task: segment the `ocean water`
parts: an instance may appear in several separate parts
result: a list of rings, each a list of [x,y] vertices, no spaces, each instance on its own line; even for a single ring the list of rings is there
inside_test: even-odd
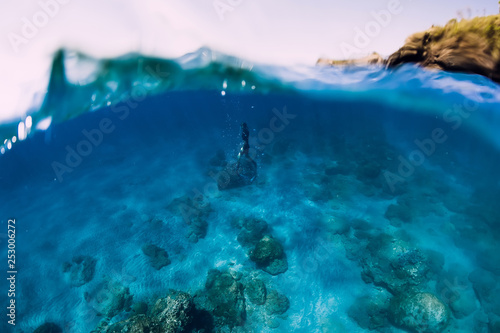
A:
[[[8,219],[16,220],[16,326],[7,323],[8,316],[1,314],[1,332],[31,332],[48,321],[56,324],[65,332],[92,332],[104,318],[111,324],[133,316],[127,305],[109,313],[109,298],[127,288],[133,303],[146,302],[150,307],[172,289],[198,295],[205,289],[208,271],[215,269],[239,275],[244,286],[250,278],[260,278],[268,290],[274,289],[288,298],[290,307],[282,314],[270,314],[265,305],[252,304],[245,290],[246,318],[233,332],[402,332],[410,328],[398,324],[388,303],[411,292],[432,293],[447,308],[446,332],[498,332],[500,284],[500,209],[500,90],[497,84],[477,75],[438,72],[407,65],[391,71],[380,67],[341,68],[307,67],[288,68],[256,64],[203,49],[178,59],[166,60],[138,57],[99,61],[62,53],[55,58],[50,84],[41,104],[28,111],[31,115],[0,126],[3,144],[0,159],[0,236],[3,276],[7,275]],[[238,219],[259,219],[268,223],[268,233],[282,245],[289,269],[274,276],[257,266],[248,253],[254,247],[240,243]],[[223,165],[234,162],[242,145],[240,126],[245,121],[250,129],[249,154],[257,163],[257,176],[251,184],[232,188],[217,187],[227,175]],[[156,270],[142,249],[145,244],[153,244],[167,251],[170,263]],[[197,230],[188,212],[175,210],[176,199],[183,202],[207,223],[205,232]],[[79,255],[94,263],[90,281],[84,281]],[[9,285],[4,277],[0,282],[2,310],[7,313]],[[407,253],[420,253],[407,271],[398,268]],[[426,316],[414,331],[436,332]],[[213,331],[231,329],[214,321]]]

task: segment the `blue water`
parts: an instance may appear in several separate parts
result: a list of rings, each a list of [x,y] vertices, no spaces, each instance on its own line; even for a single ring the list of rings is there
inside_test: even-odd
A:
[[[289,69],[260,65],[250,66],[232,57],[208,63],[201,52],[169,63],[170,75],[151,88],[135,73],[142,62],[129,58],[132,69],[112,63],[96,82],[83,86],[68,82],[55,71],[44,104],[32,113],[34,122],[52,116],[52,125],[46,130],[33,130],[26,140],[17,142],[0,157],[0,239],[2,258],[7,254],[7,219],[16,218],[17,312],[15,329],[2,314],[1,332],[29,332],[46,322],[54,322],[66,332],[91,332],[103,318],[98,295],[110,280],[130,289],[134,301],[150,303],[173,288],[193,294],[204,289],[209,269],[229,270],[262,279],[268,289],[274,289],[288,297],[291,306],[283,315],[273,316],[271,326],[263,308],[246,301],[246,322],[234,332],[363,332],[371,329],[354,318],[353,305],[362,296],[380,293],[389,300],[396,292],[361,278],[372,240],[385,233],[404,243],[407,248],[440,255],[441,261],[416,289],[434,294],[451,310],[446,332],[496,332],[499,313],[497,300],[480,295],[469,274],[475,271],[493,277],[487,293],[500,296],[499,228],[500,169],[500,90],[497,84],[475,75],[432,72],[410,65],[391,71],[381,68],[335,69],[318,67]],[[233,219],[251,217],[265,220],[273,237],[282,244],[288,260],[287,272],[274,276],[262,271],[249,259],[248,250],[238,242]],[[250,127],[250,154],[258,164],[258,176],[251,185],[219,191],[213,176],[222,170],[209,161],[222,149],[228,161],[234,161],[241,146],[240,124],[245,121]],[[208,227],[205,236],[194,243],[185,236],[191,226],[168,208],[173,199],[185,196],[198,199],[201,193],[212,209],[205,217]],[[63,271],[63,263],[81,254],[96,259],[95,274],[90,282],[75,287]],[[167,250],[171,263],[157,271],[140,249],[147,242]],[[443,281],[457,281],[450,289],[474,308],[464,315],[444,296]],[[403,332],[388,321],[374,328],[382,332]],[[123,310],[106,319],[113,323],[131,317],[131,313]],[[0,302],[5,310],[7,285],[2,278]],[[16,122],[2,126],[4,138],[12,135]],[[110,93],[109,82],[117,82],[119,87]],[[397,214],[391,214],[390,205],[397,206]]]

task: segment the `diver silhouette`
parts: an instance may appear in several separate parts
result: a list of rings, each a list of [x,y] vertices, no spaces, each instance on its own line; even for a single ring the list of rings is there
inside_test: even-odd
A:
[[[256,176],[257,164],[249,155],[249,147],[250,149],[249,140],[249,130],[247,125],[245,122],[241,124],[241,136],[243,141],[243,145],[241,148],[239,153],[238,153],[236,169],[237,169],[239,174],[241,175],[240,170],[240,166],[241,158],[244,156],[248,159],[253,167],[255,174],[250,181],[252,182],[255,178]]]

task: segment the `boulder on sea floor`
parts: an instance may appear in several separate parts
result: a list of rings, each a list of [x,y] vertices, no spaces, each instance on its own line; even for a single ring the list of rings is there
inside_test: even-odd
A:
[[[144,244],[141,249],[144,254],[150,258],[150,263],[155,270],[159,270],[164,267],[170,264],[171,262],[168,256],[168,253],[163,249],[155,245],[151,244]]]
[[[270,289],[267,293],[266,297],[265,306],[266,313],[269,315],[281,315],[285,313],[290,307],[290,303],[287,297],[273,289]]]
[[[207,309],[217,317],[218,325],[222,326],[226,325],[230,327],[240,326],[244,324],[246,317],[246,307],[244,293],[244,288],[243,284],[234,279],[232,275],[228,272],[224,272],[213,269],[208,272],[204,293],[205,293],[208,300]]]
[[[243,246],[255,246],[269,230],[267,222],[263,220],[255,218],[237,218],[232,221],[232,224],[236,227],[241,229],[237,237],[238,242]]]
[[[400,221],[405,222],[411,222],[412,220],[412,211],[410,207],[397,203],[399,204],[390,204],[387,209],[384,215],[385,219],[386,218],[393,223],[396,223]]]
[[[182,218],[184,222],[188,225],[188,229],[186,235],[189,241],[195,243],[206,236],[208,227],[208,223],[206,220],[208,216],[212,211],[210,203],[203,195],[198,195],[192,198],[186,195],[184,196],[173,199],[166,208],[173,214]]]
[[[135,302],[131,307],[131,309],[132,313],[136,315],[147,314],[148,310],[148,304],[145,302]]]
[[[224,150],[220,149],[215,153],[215,154],[209,161],[209,165],[215,167],[225,167],[227,164],[226,156]]]
[[[370,160],[363,163],[359,164],[357,168],[356,169],[356,175],[359,181],[368,182],[372,181],[378,177],[382,172],[382,168],[381,164],[376,161],[372,160]]]
[[[256,279],[252,279],[246,284],[245,288],[245,292],[248,297],[249,300],[254,304],[258,305],[262,305],[266,302],[267,292],[266,286],[262,280],[255,278]]]
[[[104,325],[96,330],[91,333],[159,333],[159,329],[153,324],[149,317],[143,314],[140,314],[119,322],[113,324],[108,326]],[[173,332],[178,332],[176,331],[170,331]]]
[[[488,324],[489,332],[500,332],[500,317],[492,314],[490,314],[488,320]]]
[[[366,248],[367,252],[365,256],[361,261],[363,270],[362,275],[363,280],[367,283],[372,283],[385,288],[394,294],[411,289],[418,289],[422,284],[428,280],[428,274],[430,270],[427,257],[424,252],[412,247],[409,243],[403,240],[387,234],[381,234],[371,238]]]
[[[388,326],[387,314],[389,306],[389,293],[382,289],[368,295],[364,295],[357,298],[347,311],[348,316],[354,320],[361,328],[368,330],[376,330]]]
[[[496,289],[497,284],[497,280],[494,274],[486,270],[482,269],[477,269],[469,274],[468,279],[472,283],[474,290],[478,297],[481,302],[487,302],[490,298],[492,291]]]
[[[451,265],[449,269],[440,274],[436,282],[436,294],[440,296],[441,300],[448,305],[456,319],[461,319],[466,317],[476,311],[478,302],[472,284],[468,279],[469,273],[467,269],[456,263]]]
[[[95,273],[96,261],[95,259],[89,256],[80,255],[73,257],[71,262],[64,262],[62,269],[70,285],[75,287],[79,287],[89,282],[93,279]]]
[[[118,281],[109,280],[101,283],[92,291],[85,294],[86,301],[101,315],[112,318],[123,311],[130,311],[133,299],[133,295],[131,295],[128,287],[124,286]]]
[[[137,303],[140,311],[133,311],[132,316],[125,320],[113,324],[109,324],[109,318],[102,320],[98,326],[92,333],[171,333],[194,332],[213,332],[212,317],[205,311],[196,309],[194,302],[194,298],[189,294],[184,292],[174,290],[170,290],[167,295],[156,300],[151,307],[151,311],[147,312],[147,304],[142,302]]]
[[[159,327],[159,332],[166,333],[170,333],[185,332],[188,327],[192,324],[195,314],[195,309],[192,297],[188,293],[175,291],[171,291],[167,297],[158,299],[153,307],[151,311],[151,320],[156,327]]]
[[[251,260],[255,262],[259,268],[268,273],[272,275],[277,275],[286,272],[288,268],[288,264],[286,255],[284,251],[283,247],[280,242],[275,239],[271,236],[266,235],[256,244],[254,249],[249,252],[249,256]]]
[[[408,330],[412,332],[429,333],[441,332],[448,324],[450,317],[449,312],[444,303],[431,293],[421,292],[422,293],[402,294],[395,296],[391,301],[389,311],[389,318],[394,325]]]
[[[190,242],[195,243],[196,243],[201,239],[205,238],[208,228],[208,223],[206,220],[199,217],[194,217],[191,221],[191,223],[188,230],[186,234],[186,236]]]
[[[50,322],[48,322],[43,324],[36,329],[35,329],[33,333],[62,333],[63,331],[57,324]]]
[[[352,165],[351,165],[347,163],[342,163],[344,164],[334,164],[336,165],[326,167],[324,171],[325,175],[329,176],[344,175],[349,175],[352,171]]]
[[[477,254],[476,259],[477,262],[480,267],[493,273],[498,276],[500,276],[500,266],[498,258],[498,254],[500,250],[500,246],[489,248],[484,250]]]
[[[191,219],[194,217],[205,217],[209,215],[212,210],[210,203],[203,195],[199,195],[192,197],[186,195],[179,197],[175,198],[165,207],[173,214],[179,216],[185,219],[186,223],[190,223]]]
[[[250,158],[242,157],[239,164],[236,162],[229,163],[225,168],[216,175],[216,178],[219,190],[225,190],[240,187],[246,186],[252,184],[255,179],[257,175],[257,168],[256,163],[249,159]]]
[[[330,233],[334,235],[345,235],[349,232],[351,227],[349,222],[348,219],[343,216],[334,214],[331,215],[323,216],[322,221],[325,226],[326,230]]]

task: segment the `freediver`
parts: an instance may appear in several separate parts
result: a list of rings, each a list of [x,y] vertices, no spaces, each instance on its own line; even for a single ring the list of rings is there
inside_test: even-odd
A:
[[[240,165],[240,161],[243,155],[244,156],[252,163],[252,164],[254,168],[255,174],[257,169],[257,164],[249,155],[249,147],[250,149],[249,140],[249,130],[247,125],[245,122],[241,124],[241,134],[243,142],[243,145],[238,154],[237,161],[236,169],[237,169],[239,174]],[[255,179],[255,175],[253,178],[252,176],[251,183]]]

